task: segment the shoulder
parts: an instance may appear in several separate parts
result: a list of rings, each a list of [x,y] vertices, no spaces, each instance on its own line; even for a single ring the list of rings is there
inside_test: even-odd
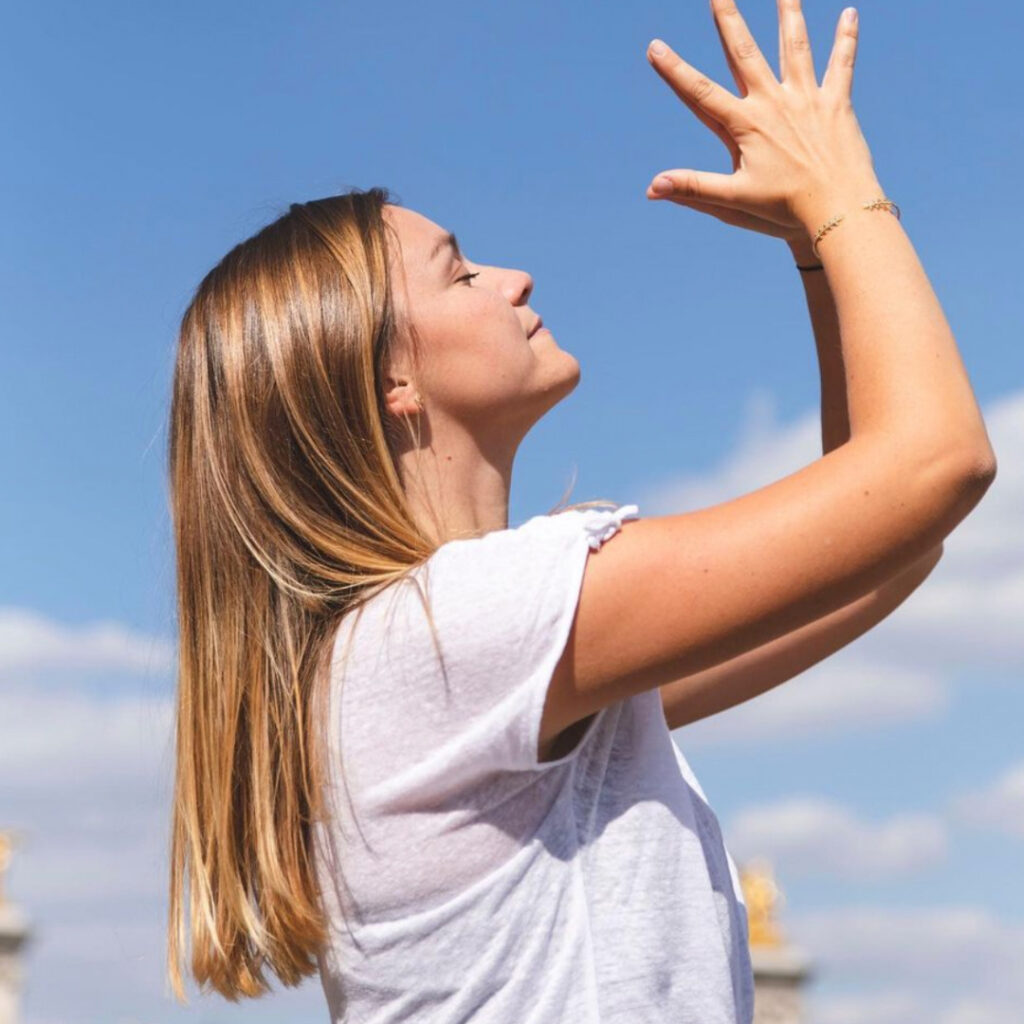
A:
[[[601,507],[575,507],[552,513],[535,515],[518,526],[492,531],[477,537],[452,540],[441,546],[426,564],[453,564],[461,566],[477,560],[487,560],[517,557],[532,550],[538,553],[581,540],[591,549],[596,549],[620,528],[623,521],[638,517],[639,511],[636,504]]]
[[[427,726],[421,753],[433,750],[449,770],[448,757],[484,769],[537,769],[539,732],[547,688],[571,628],[588,555],[616,532],[624,519],[638,515],[636,506],[575,508],[533,517],[519,526],[442,544],[423,564],[366,603],[353,631],[340,630],[336,650],[351,710],[373,736],[401,722]]]
[[[570,561],[574,552],[581,566],[588,551],[597,549],[620,528],[623,521],[638,516],[637,505],[623,505],[612,508],[573,508],[554,513],[537,515],[514,527],[493,531],[478,537],[454,540],[442,545],[414,576],[426,582],[429,590],[464,604],[473,596],[490,591],[504,600],[513,600],[516,592],[523,588],[527,595],[536,587],[552,583],[554,577],[572,575]]]
[[[424,629],[433,634],[435,626],[450,637],[470,638],[495,625],[510,639],[519,638],[562,612],[568,603],[574,606],[588,552],[596,550],[620,529],[622,522],[639,516],[637,504],[608,507],[569,508],[555,513],[537,515],[516,526],[446,542],[404,578],[379,592],[346,618],[339,635],[356,632],[376,648],[384,632],[407,642]]]

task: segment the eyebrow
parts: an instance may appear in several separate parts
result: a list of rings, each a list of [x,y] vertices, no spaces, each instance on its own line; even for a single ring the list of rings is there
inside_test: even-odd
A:
[[[455,235],[449,232],[438,240],[435,244],[428,257],[428,263],[432,261],[445,247],[450,247],[456,258],[462,259],[462,255]]]

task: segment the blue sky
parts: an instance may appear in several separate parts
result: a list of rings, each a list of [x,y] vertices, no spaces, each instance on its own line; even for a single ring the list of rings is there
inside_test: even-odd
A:
[[[791,472],[820,455],[817,366],[801,281],[784,243],[643,195],[657,171],[682,166],[729,173],[728,153],[647,65],[646,43],[660,35],[692,64],[735,92],[707,2],[606,4],[218,3],[101,3],[11,5],[5,13],[0,125],[9,146],[0,173],[7,202],[1,249],[3,500],[0,504],[0,821],[24,833],[7,887],[37,927],[27,966],[24,1018],[33,1023],[322,1019],[319,984],[239,1008],[209,997],[182,1011],[166,998],[161,980],[168,703],[173,681],[173,579],[164,472],[167,399],[177,323],[198,280],[232,246],[297,201],[376,184],[456,234],[470,259],[528,269],[536,282],[530,304],[583,367],[580,387],[536,426],[519,450],[510,511],[513,526],[553,505],[575,472],[574,500],[608,496],[653,515],[718,503]],[[824,1024],[1010,1021],[1024,994],[1008,965],[1024,962],[1024,754],[1021,749],[1024,580],[1024,350],[1019,299],[1021,92],[1009,45],[1024,29],[1019,6],[997,1],[978,17],[960,6],[864,1],[853,100],[885,192],[894,200],[957,338],[999,458],[999,476],[980,507],[947,541],[945,558],[922,588],[875,631],[779,690],[675,734],[714,805],[735,855],[770,854],[785,895],[782,928],[818,960],[814,1020]],[[804,9],[821,77],[842,5],[807,2]],[[770,62],[777,68],[776,4],[749,0],[740,8]]]

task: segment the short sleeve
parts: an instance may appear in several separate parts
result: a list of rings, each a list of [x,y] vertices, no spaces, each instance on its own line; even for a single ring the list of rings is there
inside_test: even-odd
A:
[[[450,799],[497,772],[547,771],[576,757],[587,736],[566,756],[542,763],[537,756],[541,720],[550,680],[566,644],[578,603],[587,557],[616,535],[625,520],[639,517],[637,504],[613,508],[571,509],[551,515],[536,516],[517,527],[444,544],[422,568],[422,601],[405,592],[400,613],[392,617],[376,684],[378,706],[387,700],[387,722],[404,737],[406,756],[393,763],[394,770],[378,780],[377,798],[411,804]],[[430,606],[438,649],[433,650],[425,606]]]

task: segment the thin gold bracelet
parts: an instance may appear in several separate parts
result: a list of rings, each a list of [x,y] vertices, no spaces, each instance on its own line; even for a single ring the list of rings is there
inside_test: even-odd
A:
[[[893,213],[900,220],[900,209],[893,201],[883,197],[861,205],[863,209],[869,210],[878,209],[886,209]],[[845,214],[839,214],[826,222],[816,235],[812,245],[812,251],[816,257],[821,258],[817,245],[821,238],[844,219]]]

